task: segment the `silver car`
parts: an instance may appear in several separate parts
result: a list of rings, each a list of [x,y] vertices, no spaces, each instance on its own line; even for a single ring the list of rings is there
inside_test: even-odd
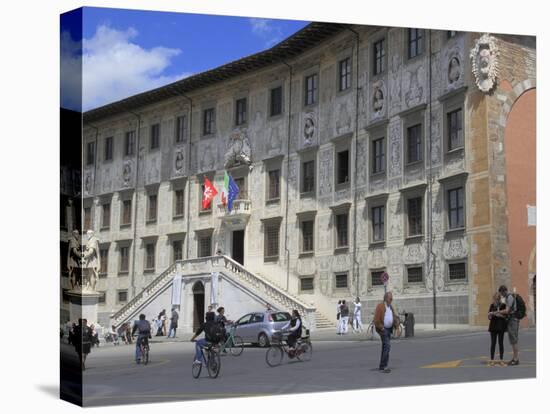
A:
[[[247,314],[235,321],[236,329],[235,335],[240,336],[243,340],[243,342],[257,344],[262,347],[267,347],[270,343],[272,338],[273,332],[279,330],[288,323],[292,316],[288,312],[274,311],[266,311],[264,312],[255,312]]]

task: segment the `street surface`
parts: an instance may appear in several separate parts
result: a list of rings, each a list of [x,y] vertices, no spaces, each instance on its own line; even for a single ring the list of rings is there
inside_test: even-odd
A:
[[[377,372],[381,346],[379,340],[370,341],[359,335],[348,335],[344,338],[331,333],[324,333],[321,338],[312,337],[314,352],[310,363],[285,359],[280,367],[270,368],[265,361],[266,349],[247,347],[240,357],[222,356],[220,376],[216,379],[209,378],[204,368],[199,379],[194,379],[191,374],[194,344],[187,342],[158,342],[151,343],[151,361],[148,366],[136,365],[133,360],[134,346],[105,344],[93,349],[87,360],[87,368],[83,375],[84,406],[95,406],[185,400],[256,396],[375,388],[386,387],[527,378],[533,378],[536,374],[535,329],[521,329],[520,334],[520,365],[515,367],[489,367],[487,363],[489,352],[489,334],[485,331],[458,333],[437,336],[406,338],[392,341],[389,367],[393,370],[388,374]],[[511,359],[511,347],[505,337],[505,361]],[[70,346],[62,343],[62,349],[76,355]]]

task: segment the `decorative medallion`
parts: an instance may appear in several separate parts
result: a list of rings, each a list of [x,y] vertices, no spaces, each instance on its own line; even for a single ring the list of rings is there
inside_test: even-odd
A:
[[[481,91],[488,94],[496,85],[497,76],[499,71],[498,66],[498,54],[499,52],[496,45],[496,39],[487,33],[476,40],[475,46],[471,49],[470,54],[472,65],[472,71],[475,77],[476,84]]]

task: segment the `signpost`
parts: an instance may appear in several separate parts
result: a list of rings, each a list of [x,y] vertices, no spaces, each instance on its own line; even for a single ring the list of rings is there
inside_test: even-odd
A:
[[[389,280],[389,276],[387,272],[384,271],[381,275],[381,279],[384,285],[384,293],[386,293],[387,289],[387,285]]]

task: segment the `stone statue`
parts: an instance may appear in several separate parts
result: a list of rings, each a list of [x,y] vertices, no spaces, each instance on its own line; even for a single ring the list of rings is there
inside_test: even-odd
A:
[[[498,62],[497,58],[498,54],[498,50],[496,46],[496,41],[494,37],[486,33],[479,38],[470,52],[470,56],[472,63],[472,71],[475,77],[476,84],[481,91],[485,93],[488,93],[495,87],[498,74]]]
[[[305,119],[304,122],[304,144],[307,146],[312,144],[313,142],[313,138],[315,130],[315,126],[312,114],[307,114]]]
[[[384,104],[384,95],[381,87],[377,86],[374,91],[373,102],[373,109],[375,113],[375,114],[379,114],[382,112]]]
[[[225,159],[224,166],[226,169],[237,165],[243,164],[248,165],[251,170],[252,168],[251,151],[251,147],[245,130],[237,130],[230,136],[229,140],[228,149],[225,155]]]
[[[458,81],[460,77],[460,63],[457,57],[453,56],[450,61],[449,63],[448,74],[448,80],[450,84],[454,83]]]
[[[175,168],[176,172],[181,173],[183,169],[184,165],[184,158],[183,151],[178,151],[175,158]]]
[[[131,173],[131,163],[132,162],[128,161],[124,163],[123,170],[123,184],[124,186],[128,186],[130,185]]]
[[[69,280],[73,291],[76,287],[81,285],[81,256],[82,258],[81,245],[79,231],[75,229],[72,232],[72,234],[68,241],[69,244],[68,249],[67,262],[67,266],[69,274]]]
[[[85,271],[84,289],[95,291],[95,287],[99,276],[100,262],[99,241],[92,230],[87,230],[87,236],[88,240],[82,256],[82,266]]]

